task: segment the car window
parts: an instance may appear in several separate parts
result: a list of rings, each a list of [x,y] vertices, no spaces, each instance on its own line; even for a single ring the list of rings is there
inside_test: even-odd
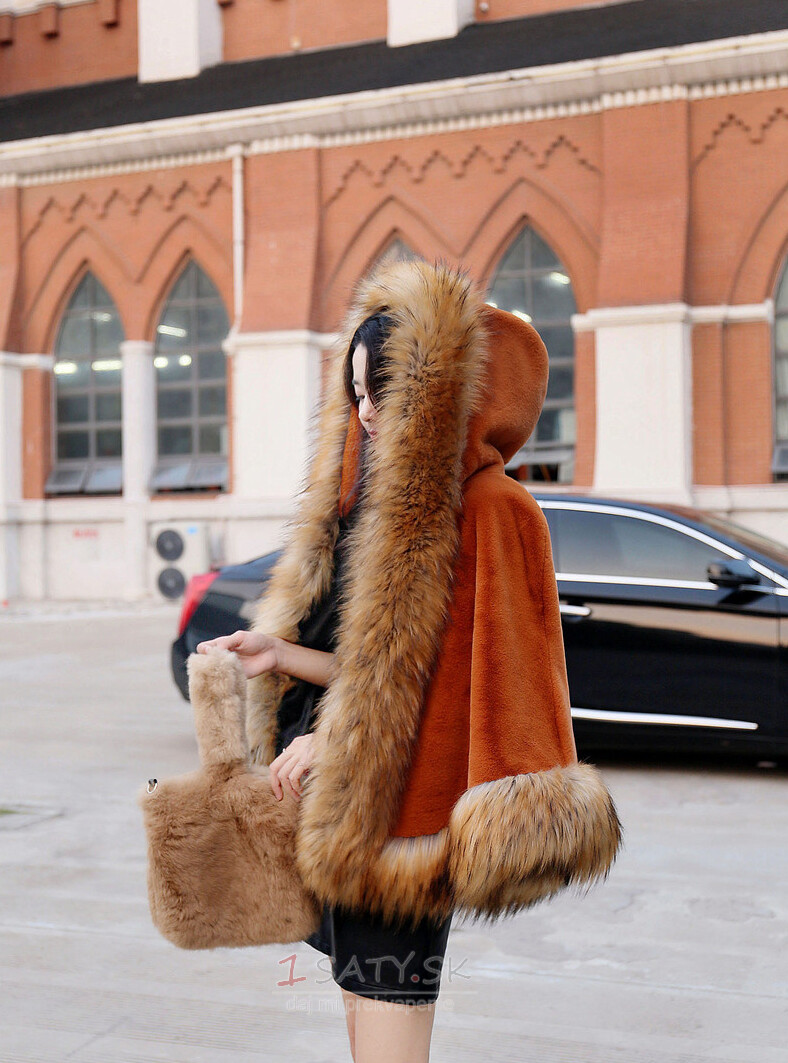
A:
[[[561,572],[630,577],[700,581],[707,580],[706,566],[712,561],[726,559],[730,556],[684,533],[641,518],[592,511],[556,510],[558,536],[561,546]]]

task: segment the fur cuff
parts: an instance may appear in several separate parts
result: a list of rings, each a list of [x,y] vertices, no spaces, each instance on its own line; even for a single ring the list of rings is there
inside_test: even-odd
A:
[[[474,787],[461,796],[453,810],[449,826],[450,838],[449,876],[452,881],[457,908],[480,918],[512,914],[552,895],[569,885],[587,885],[607,876],[621,842],[621,828],[615,806],[598,770],[590,765],[576,764],[543,772],[512,776]]]
[[[511,776],[478,785],[465,792],[454,806],[448,826],[434,835],[388,839],[378,859],[352,868],[335,860],[321,860],[302,831],[297,838],[297,863],[307,885],[322,900],[362,911],[374,911],[396,922],[429,918],[440,922],[453,911],[473,921],[491,921],[514,914],[570,886],[587,886],[607,876],[621,843],[621,827],[613,800],[596,767],[582,763],[541,772]]]

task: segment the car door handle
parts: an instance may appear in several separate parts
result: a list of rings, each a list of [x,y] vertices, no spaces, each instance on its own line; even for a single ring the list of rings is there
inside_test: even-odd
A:
[[[588,617],[592,614],[591,608],[585,605],[573,605],[566,603],[560,603],[560,611],[561,615],[570,618],[575,621]]]

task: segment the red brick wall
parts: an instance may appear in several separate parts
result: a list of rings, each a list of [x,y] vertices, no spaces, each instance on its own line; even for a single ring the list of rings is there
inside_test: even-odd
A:
[[[604,114],[604,218],[598,306],[618,306],[683,301],[685,296],[686,234],[689,204],[689,187],[687,169],[688,105],[684,100],[629,108],[613,108]]]
[[[302,50],[325,48],[387,38],[387,0],[366,0],[362,3],[339,0],[328,4],[323,0],[233,0],[222,8],[224,32],[224,57],[226,61],[250,59]]]
[[[758,323],[728,324],[723,342],[724,386],[724,423],[727,482],[732,484],[767,483],[773,478],[770,469],[772,450],[772,364],[770,330],[766,324]]]
[[[563,260],[571,276],[580,309],[593,306],[596,293],[602,194],[600,116],[591,114],[568,121],[554,120],[433,136],[339,148],[323,153],[321,182],[323,231],[320,248],[320,323],[325,330],[333,329],[340,319],[352,287],[395,234],[421,254],[463,264],[481,281],[488,282],[503,251],[527,220],[536,226]]]
[[[689,279],[690,301],[698,305],[731,302],[757,302],[772,294],[788,237],[788,191],[784,186],[785,160],[788,156],[788,95],[783,89],[696,101],[692,106],[689,161],[692,203],[688,239],[691,249]]]
[[[503,19],[519,18],[570,9],[592,6],[604,6],[621,0],[487,0],[486,5],[484,0],[476,0],[476,17],[479,22]]]
[[[579,312],[600,306],[686,301],[694,305],[761,303],[771,295],[788,246],[788,197],[781,160],[788,155],[788,92],[773,91],[604,111],[568,118],[331,148],[259,155],[245,160],[247,236],[243,330],[337,328],[355,283],[396,235],[423,255],[463,264],[482,284],[488,283],[503,252],[524,224],[532,224],[557,252],[571,277]],[[0,190],[0,220],[9,239],[0,248],[0,348],[49,353],[60,315],[81,269],[93,268],[116,301],[128,338],[151,339],[162,300],[186,255],[193,254],[216,282],[232,314],[231,164],[219,163],[46,186]],[[772,382],[771,333],[767,323],[698,325],[693,330],[694,480],[702,484],[770,483]],[[49,400],[47,373],[25,373],[25,497],[39,497],[48,466]],[[577,485],[592,484],[595,434],[593,335],[580,333],[576,341]]]
[[[94,1],[60,8],[53,4],[41,10],[16,16],[6,16],[11,41],[0,45],[0,97],[40,90],[137,75],[137,0]]]
[[[180,169],[166,169],[21,190],[18,284],[13,315],[7,325],[7,335],[18,337],[18,342],[5,348],[45,354],[52,351],[60,318],[74,288],[86,269],[94,271],[115,301],[128,339],[153,340],[160,309],[187,256],[193,256],[216,284],[232,320],[231,207],[231,177],[229,161]],[[41,497],[50,465],[51,378],[48,372],[25,370],[23,433],[24,443],[23,498]],[[13,258],[7,246],[0,250],[0,269]]]

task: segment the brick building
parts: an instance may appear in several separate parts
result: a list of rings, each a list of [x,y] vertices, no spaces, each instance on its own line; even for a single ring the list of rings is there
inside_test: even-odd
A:
[[[305,465],[322,362],[354,284],[384,253],[416,254],[462,264],[489,290],[489,300],[529,317],[544,336],[551,356],[550,391],[537,429],[510,471],[538,487],[698,504],[788,540],[788,11],[783,0],[634,0],[604,4],[567,0],[365,0],[364,4],[318,0],[0,0],[0,598],[142,597],[152,592],[157,566],[150,539],[170,521],[197,531],[212,560],[242,561],[275,546]]]

